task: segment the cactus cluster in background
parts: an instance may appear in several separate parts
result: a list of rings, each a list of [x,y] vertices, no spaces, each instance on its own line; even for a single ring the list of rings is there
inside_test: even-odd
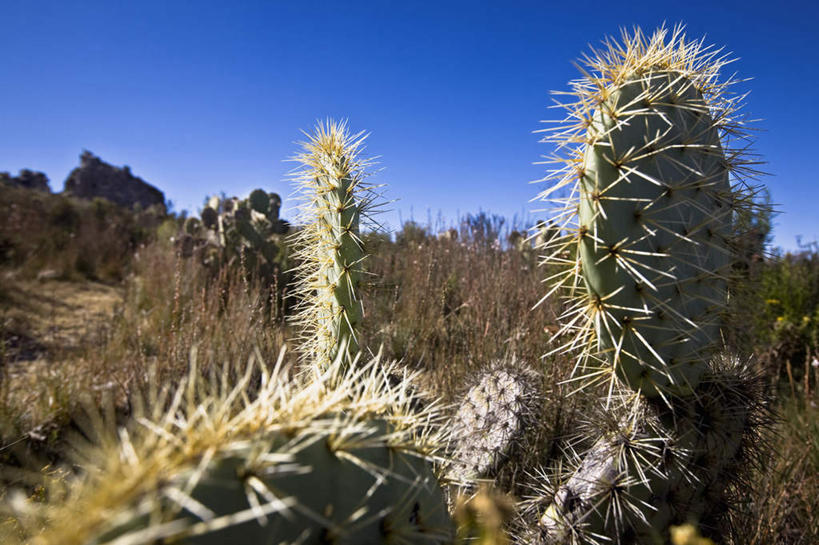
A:
[[[282,200],[277,193],[268,193],[261,189],[255,189],[247,199],[210,197],[199,218],[187,217],[178,242],[182,256],[189,257],[195,254],[205,264],[214,268],[223,266],[240,267],[266,278],[272,278],[282,273],[287,268],[287,250],[283,240],[290,230],[290,224],[278,216]]]
[[[547,130],[546,140],[556,143],[566,152],[561,166],[548,177],[553,185],[539,196],[561,207],[556,218],[560,232],[540,247],[553,268],[551,292],[569,299],[557,337],[570,337],[554,351],[576,351],[583,387],[604,383],[612,427],[598,432],[599,440],[577,460],[579,464],[540,521],[542,533],[552,542],[595,543],[604,540],[627,543],[653,543],[667,539],[669,525],[724,512],[731,483],[729,476],[747,436],[756,437],[766,421],[755,416],[766,402],[753,380],[731,357],[719,356],[735,364],[714,366],[712,359],[721,346],[722,313],[727,303],[727,286],[735,259],[735,215],[754,209],[756,188],[749,184],[753,164],[744,154],[742,122],[737,113],[741,100],[728,92],[733,80],[720,81],[720,70],[729,60],[701,42],[687,40],[679,26],[670,34],[663,28],[648,37],[638,30],[586,57],[585,77],[572,83],[574,102],[564,105],[568,115],[559,127]],[[627,408],[619,414],[613,408],[619,404]]]

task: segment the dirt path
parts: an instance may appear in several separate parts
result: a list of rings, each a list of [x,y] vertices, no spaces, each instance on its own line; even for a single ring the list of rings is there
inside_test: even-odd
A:
[[[0,294],[0,364],[10,364],[14,366],[28,362],[62,356],[90,344],[97,344],[105,338],[117,307],[122,301],[122,288],[94,282],[71,282],[55,280],[18,280],[3,278],[4,285]]]

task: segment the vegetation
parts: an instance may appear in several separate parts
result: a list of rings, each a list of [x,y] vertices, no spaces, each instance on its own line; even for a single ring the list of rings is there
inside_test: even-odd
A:
[[[341,125],[327,124],[304,147],[306,215],[291,241],[276,239],[276,255],[288,255],[300,287],[274,269],[250,272],[247,256],[272,264],[272,195],[254,191],[243,208],[261,214],[254,229],[271,224],[263,241],[236,221],[239,259],[191,259],[184,236],[205,240],[225,209],[221,200],[196,222],[123,210],[103,201],[89,203],[8,187],[9,214],[0,223],[4,252],[0,298],[0,457],[3,483],[0,534],[5,542],[68,543],[64,530],[71,524],[75,543],[106,542],[121,537],[138,544],[177,538],[202,543],[272,528],[294,541],[304,529],[320,541],[349,537],[349,542],[538,543],[553,537],[552,522],[581,528],[568,537],[595,541],[585,526],[593,522],[625,543],[649,535],[658,542],[809,545],[819,540],[819,434],[817,336],[819,329],[819,253],[811,246],[797,254],[765,253],[771,217],[762,195],[746,195],[733,223],[721,216],[711,227],[723,237],[717,247],[733,258],[711,263],[721,278],[706,289],[690,278],[679,279],[702,300],[732,295],[720,312],[710,309],[687,319],[720,320],[728,348],[753,348],[754,355],[715,354],[690,377],[673,369],[650,375],[652,399],[643,398],[645,352],[633,349],[621,373],[610,330],[601,344],[587,341],[602,331],[589,323],[572,347],[604,347],[585,355],[608,371],[604,380],[579,388],[577,355],[560,348],[566,307],[558,297],[544,297],[543,279],[575,266],[594,269],[601,260],[596,245],[586,245],[563,224],[541,224],[528,231],[489,214],[470,215],[442,233],[409,221],[396,236],[359,229],[370,200],[355,149],[359,141]],[[118,302],[71,344],[46,340],[72,324],[40,316],[30,294],[49,291],[54,307],[98,280],[106,280]],[[599,505],[607,506],[602,520],[576,519],[567,505],[589,503],[577,483],[597,485],[610,477]],[[679,270],[700,250],[687,246],[696,233],[681,238]],[[649,257],[645,270],[659,270],[666,251],[640,248]],[[586,210],[600,233],[618,229]],[[681,322],[674,333],[703,341]],[[283,506],[272,490],[293,490]],[[301,359],[291,348],[307,333]],[[356,490],[357,503],[346,503],[345,490]],[[683,376],[689,389],[667,388]],[[22,337],[38,349],[20,350]],[[458,526],[451,529],[445,502]],[[672,344],[660,333],[655,345]],[[538,267],[544,252],[553,259]],[[729,224],[741,230],[729,238]],[[340,486],[325,486],[330,475]]]

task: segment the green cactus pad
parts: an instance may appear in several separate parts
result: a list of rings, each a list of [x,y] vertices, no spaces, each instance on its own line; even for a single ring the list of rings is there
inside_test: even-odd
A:
[[[340,358],[322,373],[309,373],[295,377],[283,366],[283,353],[272,372],[264,364],[252,362],[246,369],[231,367],[200,378],[194,361],[189,378],[170,392],[156,393],[134,400],[135,421],[111,437],[100,425],[90,435],[107,439],[97,445],[82,445],[84,474],[48,489],[49,502],[20,500],[16,505],[14,536],[0,533],[4,543],[36,543],[40,545],[75,545],[128,543],[136,545],[186,543],[194,545],[282,543],[310,545],[355,544],[451,543],[454,531],[432,462],[446,443],[435,403],[418,412],[410,387],[411,375],[397,381],[387,378],[397,371],[392,365],[376,360],[356,366],[355,373],[344,373]],[[103,422],[99,414],[89,420]]]
[[[654,396],[660,390],[685,391],[695,387],[719,341],[719,312],[726,303],[726,275],[731,262],[727,239],[731,226],[731,195],[727,163],[720,144],[718,131],[701,93],[688,78],[675,71],[649,70],[607,90],[607,98],[593,114],[580,183],[579,252],[588,295],[596,307],[599,348],[629,387]]]
[[[270,198],[267,192],[261,189],[255,189],[249,194],[248,201],[250,208],[262,214],[267,215],[270,205]]]
[[[200,215],[202,223],[207,229],[213,230],[218,228],[218,214],[216,210],[210,206],[206,206],[202,211]]]
[[[569,112],[566,126],[546,138],[568,149],[565,167],[553,172],[548,179],[554,182],[540,197],[561,207],[554,219],[554,235],[539,245],[547,260],[563,271],[553,275],[553,292],[564,293],[571,301],[557,337],[569,334],[571,339],[552,352],[580,349],[581,368],[596,380],[617,377],[632,389],[653,397],[691,393],[707,366],[705,362],[720,346],[721,313],[727,303],[727,282],[736,259],[733,243],[736,234],[732,219],[736,213],[754,208],[753,191],[741,177],[748,170],[748,162],[731,144],[730,134],[736,136],[736,101],[729,98],[726,89],[731,83],[717,80],[724,59],[714,59],[699,42],[687,42],[678,28],[667,43],[664,28],[649,39],[636,30],[634,35],[624,34],[624,45],[609,42],[610,48],[588,57],[589,77],[573,84],[577,102],[565,105]],[[567,197],[558,196],[562,190],[570,191]]]
[[[280,209],[282,202],[281,197],[276,193],[272,192],[268,194],[269,201],[268,218],[272,223],[278,222],[279,218]]]

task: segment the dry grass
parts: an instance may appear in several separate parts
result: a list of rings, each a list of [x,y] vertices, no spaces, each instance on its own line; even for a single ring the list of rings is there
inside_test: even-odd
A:
[[[94,330],[77,346],[43,343],[36,326],[26,332],[41,349],[36,358],[12,360],[7,351],[2,365],[3,375],[0,385],[0,443],[22,445],[57,456],[61,447],[61,430],[71,425],[71,417],[84,397],[99,399],[106,391],[122,401],[135,386],[140,387],[154,368],[160,381],[176,380],[186,372],[191,347],[198,345],[202,361],[214,364],[246,360],[255,349],[272,362],[284,342],[283,328],[275,323],[269,314],[277,312],[267,302],[269,294],[243,279],[243,275],[225,271],[214,277],[196,261],[179,258],[172,247],[158,243],[140,249],[133,258],[134,273],[120,290],[106,292],[109,298],[122,291],[122,301],[115,310],[108,306],[104,321],[96,320],[96,328],[86,322],[87,311],[63,316],[44,331],[64,336],[73,330],[88,328]],[[65,313],[75,297],[85,294],[89,303],[99,298],[99,290],[90,289],[88,284],[52,283],[60,288],[63,299],[55,299],[53,305]],[[36,323],[36,312],[25,313],[24,294],[13,290],[14,295],[3,304],[3,313],[21,316],[16,322]],[[29,454],[18,447],[13,458],[24,458]]]
[[[64,196],[0,185],[0,266],[6,268],[13,267],[21,277],[34,277],[45,272],[48,276],[69,279],[89,279],[118,282],[126,276],[132,255],[139,245],[151,239],[157,225],[166,218],[156,211],[128,211],[105,200],[84,201]]]
[[[204,373],[209,365],[247,360],[256,348],[267,361],[274,361],[282,345],[295,334],[278,317],[282,316],[269,289],[236,271],[222,271],[216,276],[194,261],[179,258],[171,245],[159,242],[138,248],[130,259],[131,275],[109,295],[122,298],[115,312],[103,311],[108,319],[87,324],[70,351],[44,343],[39,363],[27,368],[22,360],[10,365],[7,355],[0,393],[0,457],[9,464],[20,464],[27,457],[45,450],[53,459],[60,454],[62,436],[83,396],[101,397],[104,391],[123,399],[125,392],[144,381],[150,368],[156,368],[160,381],[176,381],[187,371],[190,348],[197,345]],[[466,380],[494,360],[513,354],[543,375],[547,388],[542,418],[553,439],[540,461],[546,466],[560,462],[562,439],[576,430],[590,396],[568,396],[568,387],[559,383],[569,376],[571,361],[565,357],[545,359],[558,305],[553,300],[531,310],[544,291],[541,280],[547,274],[536,266],[534,254],[506,249],[502,237],[484,224],[464,225],[457,240],[435,238],[422,230],[404,231],[398,243],[374,235],[368,238],[374,256],[367,267],[373,273],[364,294],[365,324],[361,344],[376,352],[381,345],[387,358],[400,359],[406,366],[422,371],[425,386],[456,404]],[[819,411],[811,404],[819,401],[809,382],[807,388],[786,388],[780,403],[783,416],[768,467],[754,478],[755,489],[747,492],[744,516],[737,519],[734,545],[779,543],[805,545],[819,541]],[[36,341],[40,337],[37,313],[25,311],[38,300],[4,284],[0,300],[6,316],[15,315],[16,328]],[[65,331],[85,321],[69,307],[60,307],[66,316]],[[97,297],[106,290],[82,292],[78,283],[75,293]],[[17,284],[37,293],[40,283]],[[11,368],[28,372],[8,373]]]

